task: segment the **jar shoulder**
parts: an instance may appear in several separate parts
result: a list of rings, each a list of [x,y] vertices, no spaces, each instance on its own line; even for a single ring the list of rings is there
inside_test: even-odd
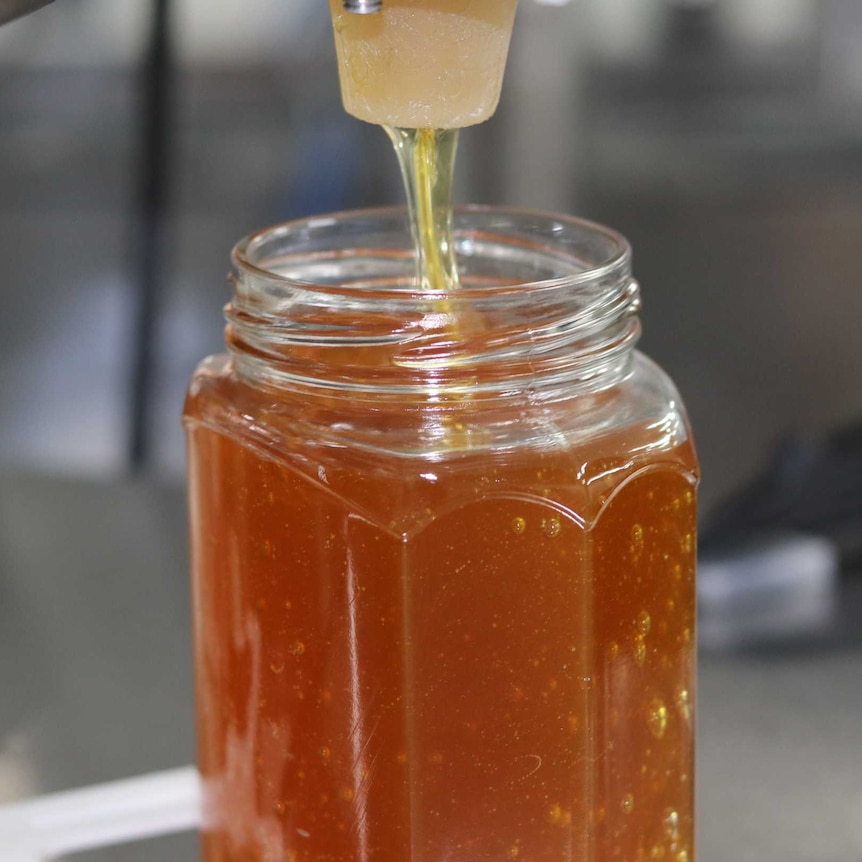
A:
[[[381,456],[392,455],[443,460],[485,457],[490,449],[498,461],[506,460],[507,454],[529,450],[572,454],[590,461],[632,464],[664,459],[681,459],[692,473],[698,468],[685,406],[670,376],[644,353],[634,352],[629,373],[613,387],[549,398],[526,392],[488,402],[464,396],[455,406],[442,410],[435,404],[407,406],[396,399],[389,403],[342,396],[325,398],[256,387],[238,375],[229,354],[207,357],[194,372],[185,405],[185,423],[202,424],[227,435],[262,442],[271,451],[293,452],[297,446],[341,449],[347,447]]]
[[[210,356],[199,362],[192,375],[184,403],[183,418],[185,424],[196,422],[217,421],[220,416],[232,409],[232,405],[240,391],[230,355],[224,353]]]
[[[643,353],[634,351],[629,373],[619,383],[607,390],[584,398],[573,397],[565,414],[557,416],[562,438],[566,440],[570,449],[584,455],[584,461],[591,461],[590,473],[599,473],[603,470],[628,473],[648,465],[665,462],[677,464],[681,469],[697,478],[699,470],[689,419],[682,399],[670,376],[656,363]]]
[[[647,355],[639,351],[634,351],[631,373],[618,389],[618,421],[621,426],[647,424],[656,434],[655,445],[678,445],[691,439],[691,431],[687,410],[675,383],[667,372]]]
[[[405,512],[434,510],[495,494],[540,500],[553,499],[565,511],[576,512],[583,523],[592,523],[621,488],[646,471],[669,471],[682,475],[690,487],[698,477],[697,461],[684,408],[669,376],[646,356],[636,354],[626,377],[609,389],[543,402],[525,391],[508,404],[476,403],[464,397],[455,413],[436,412],[433,404],[389,410],[377,403],[339,396],[335,404],[252,386],[238,374],[228,356],[216,356],[203,361],[194,374],[186,402],[185,417],[193,460],[225,458],[207,469],[248,471],[235,465],[263,459],[317,487],[320,476],[326,476],[326,492],[349,498],[356,511],[374,513],[374,522],[398,521]]]

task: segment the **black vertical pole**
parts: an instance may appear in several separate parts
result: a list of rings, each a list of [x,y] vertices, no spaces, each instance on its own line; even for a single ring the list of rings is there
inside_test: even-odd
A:
[[[134,256],[135,304],[130,395],[129,461],[132,471],[139,471],[146,466],[149,456],[148,433],[152,399],[152,382],[155,356],[154,341],[159,295],[159,280],[163,273],[165,220],[169,174],[172,75],[173,69],[170,39],[169,0],[151,0],[151,29],[140,69],[138,122],[139,132],[137,167],[137,205],[135,214]]]

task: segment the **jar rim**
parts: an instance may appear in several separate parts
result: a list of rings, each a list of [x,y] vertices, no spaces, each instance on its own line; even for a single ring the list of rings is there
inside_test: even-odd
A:
[[[631,277],[629,244],[619,233],[590,222],[536,210],[473,206],[455,210],[455,243],[461,283],[453,291],[432,291],[416,277],[416,259],[405,208],[358,210],[297,220],[253,233],[234,248],[234,297],[226,308],[226,342],[242,374],[282,384],[345,391],[451,394],[463,389],[491,394],[540,387],[557,391],[608,387],[626,373],[639,332],[639,287]]]
[[[555,224],[556,233],[603,241],[611,251],[602,258],[578,271],[554,277],[503,284],[496,283],[460,285],[457,294],[465,299],[475,296],[485,296],[489,293],[522,293],[573,287],[603,280],[630,269],[632,252],[628,240],[618,231],[591,220],[536,208],[481,205],[470,204],[454,207],[456,234],[459,229],[458,218],[497,217],[513,220],[541,219]],[[282,274],[255,261],[253,252],[267,241],[282,239],[290,234],[319,230],[371,220],[402,220],[405,226],[404,237],[410,240],[406,206],[390,206],[345,210],[304,217],[274,224],[252,232],[236,243],[231,252],[231,262],[238,273],[271,282],[329,294],[350,295],[360,292],[365,296],[426,298],[439,297],[439,292],[420,289],[418,283],[409,289],[377,285],[373,288],[318,282]],[[400,250],[400,255],[414,255],[411,243]]]

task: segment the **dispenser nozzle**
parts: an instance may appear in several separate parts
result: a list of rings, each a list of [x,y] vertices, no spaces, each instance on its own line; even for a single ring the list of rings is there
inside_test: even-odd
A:
[[[343,7],[345,12],[357,14],[373,14],[381,11],[382,7],[382,0],[343,0]]]
[[[499,98],[516,8],[517,0],[330,0],[343,100],[347,112],[371,123],[403,128],[454,129],[482,122],[493,114]]]

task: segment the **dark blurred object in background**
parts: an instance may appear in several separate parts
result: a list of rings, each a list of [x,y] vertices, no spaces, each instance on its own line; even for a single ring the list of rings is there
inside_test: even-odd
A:
[[[768,532],[804,532],[824,535],[833,541],[847,570],[862,569],[862,422],[822,438],[785,437],[774,451],[768,467],[740,492],[715,507],[703,527],[700,540],[702,551],[713,552],[724,548],[743,545]]]
[[[697,4],[657,0],[579,0],[559,8],[522,2],[504,99],[497,119],[462,136],[460,199],[561,208],[612,224],[631,238],[645,299],[645,345],[679,382],[693,418],[704,468],[703,500],[706,508],[757,473],[770,441],[786,431],[813,435],[862,413],[862,343],[854,329],[862,314],[862,119],[862,78],[852,47],[862,35],[862,5],[846,0],[732,0]],[[0,462],[64,472],[116,474],[129,466],[129,392],[136,332],[135,191],[140,183],[136,77],[149,30],[151,5],[123,0],[64,0],[0,30],[0,237],[4,287],[0,295]],[[142,422],[147,469],[180,478],[184,453],[178,417],[188,375],[199,357],[220,349],[227,258],[231,245],[248,231],[283,218],[352,206],[401,202],[399,178],[382,132],[346,117],[340,106],[327,9],[318,0],[251,0],[240,14],[228,4],[174,0],[170,22],[177,55],[173,146],[164,207],[165,258],[159,275],[160,305],[149,342],[152,404]]]
[[[52,0],[0,0],[0,25],[37,10],[42,7],[48,4]]]
[[[716,507],[701,529],[699,581],[701,643],[706,647],[721,648],[799,643],[859,643],[862,635],[862,423],[820,439],[787,438],[781,442],[766,469],[744,488]]]

